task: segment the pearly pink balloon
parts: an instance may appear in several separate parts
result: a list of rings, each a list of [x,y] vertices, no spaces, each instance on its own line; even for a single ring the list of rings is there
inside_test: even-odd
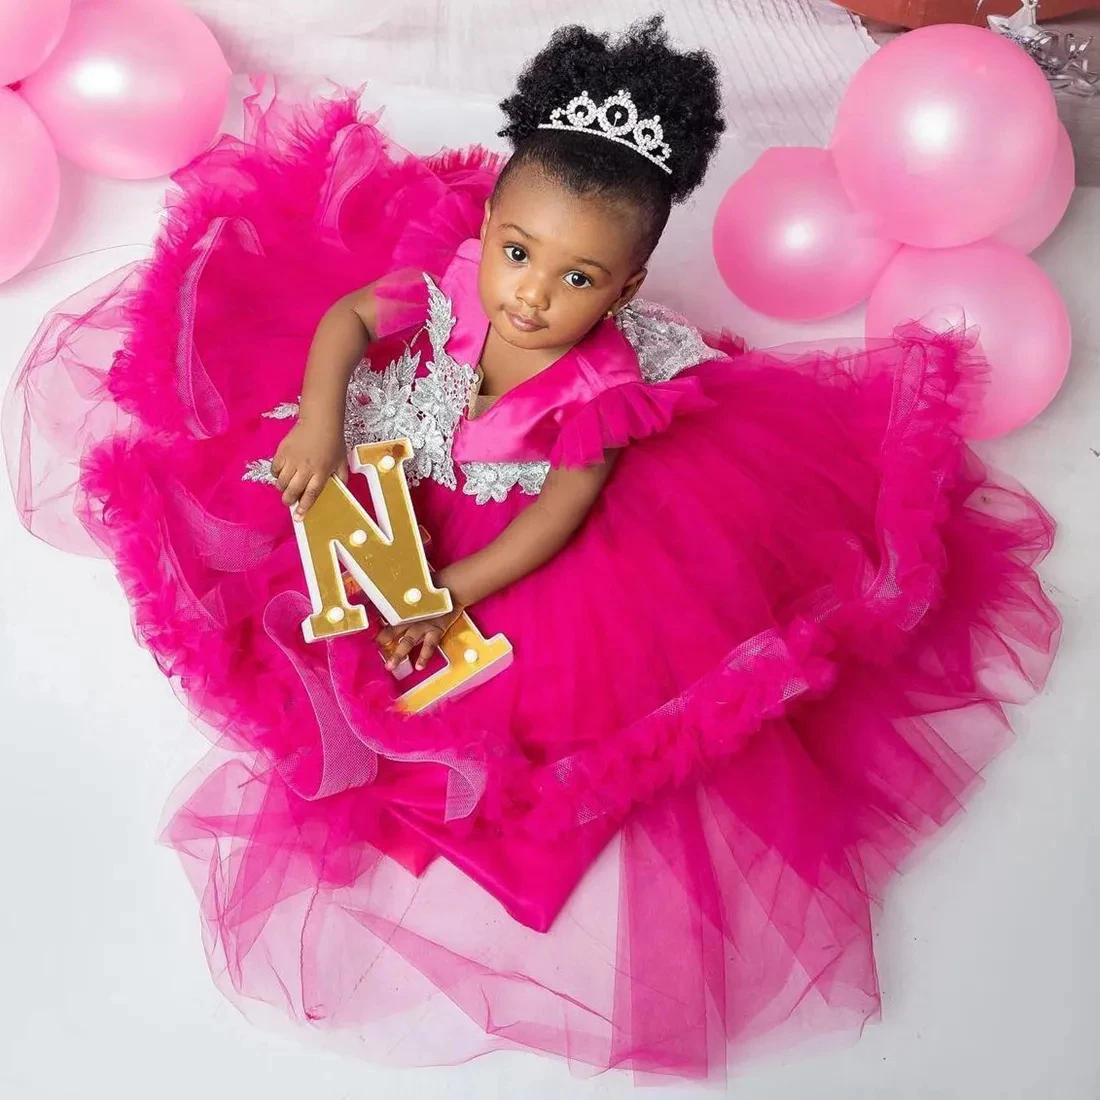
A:
[[[1071,141],[1064,126],[1060,126],[1052,167],[1047,177],[1014,220],[997,231],[991,238],[1029,254],[1048,238],[1061,221],[1071,200],[1075,184],[1075,162]]]
[[[1030,258],[1004,244],[984,242],[947,250],[902,249],[887,268],[869,299],[866,327],[869,336],[888,336],[898,324],[916,320],[937,331],[976,327],[989,370],[988,380],[978,404],[969,414],[963,428],[972,439],[994,438],[1016,429],[1036,417],[1054,397],[1066,376],[1071,354],[1071,328],[1065,304],[1051,281]]]
[[[86,169],[120,179],[152,178],[173,172],[205,149],[217,135],[226,106],[231,74],[215,38],[199,18],[172,0],[84,0],[74,7],[62,39],[47,61],[22,84],[20,91],[43,120],[60,153]]]
[[[60,174],[57,156],[45,128],[28,105],[15,93],[6,89],[0,89],[0,183],[0,282],[6,281],[26,266],[45,242],[57,213],[60,191]]]
[[[12,84],[22,79],[39,67],[59,42],[69,15],[70,0],[0,0],[0,86]]]
[[[1059,130],[1054,97],[1041,70],[1021,47],[992,31],[973,26],[948,24],[927,27],[902,35],[873,55],[857,72],[841,101],[832,147],[841,180],[854,205],[876,216],[880,234],[920,247],[951,247],[981,240],[1014,219],[1049,174]]]
[[[802,322],[841,314],[864,300],[899,246],[870,232],[867,218],[855,212],[841,186],[829,151],[815,148],[779,147],[765,151],[752,168],[734,182],[720,204],[713,227],[713,248],[718,267],[727,285],[742,301],[763,314]]]

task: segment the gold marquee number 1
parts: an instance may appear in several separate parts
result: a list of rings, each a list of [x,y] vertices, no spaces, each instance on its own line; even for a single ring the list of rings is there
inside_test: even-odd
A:
[[[333,477],[295,528],[313,613],[301,624],[306,640],[311,642],[363,631],[369,627],[366,609],[349,602],[343,578],[345,568],[386,622],[395,625],[438,616],[453,609],[449,592],[433,585],[420,531],[414,513],[403,464],[413,456],[408,440],[359,445],[351,454],[350,469],[367,477],[375,517],[371,518],[343,483]],[[467,691],[509,667],[513,648],[502,634],[486,640],[464,611],[441,641],[439,649],[447,666],[399,697],[398,708],[408,713],[423,711],[445,698]]]

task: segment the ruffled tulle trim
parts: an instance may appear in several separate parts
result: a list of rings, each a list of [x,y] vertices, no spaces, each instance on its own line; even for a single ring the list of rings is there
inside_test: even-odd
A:
[[[170,466],[190,463],[201,446],[254,427],[281,396],[243,344],[238,379],[212,378],[194,327],[213,308],[250,316],[250,323],[299,340],[304,351],[321,311],[343,293],[384,274],[394,309],[383,313],[391,325],[423,320],[424,270],[442,276],[459,246],[476,233],[485,200],[503,161],[480,145],[417,159],[389,142],[348,91],[308,105],[277,95],[273,84],[260,82],[245,103],[244,137],[226,137],[177,173],[152,258],[126,271],[54,311],[25,355],[4,404],[5,449],[22,519],[33,532],[65,549],[100,553],[113,559],[132,608],[135,632],[208,734],[234,749],[266,750],[273,732],[285,728],[284,699],[260,686],[286,675],[288,656],[309,691],[314,671],[294,662],[308,605],[270,608],[262,624],[268,636],[250,655],[256,679],[241,674],[242,656],[227,634],[231,614],[217,593],[195,591],[173,548],[174,539],[194,551],[205,566],[246,572],[281,546],[295,576],[295,554],[287,555],[283,515],[271,530],[250,530],[191,500],[163,460],[166,447],[176,447]],[[487,734],[476,726],[456,740],[456,729],[427,714],[413,722],[393,710],[398,689],[380,667],[370,677],[359,677],[355,699],[335,695],[323,701],[328,729],[343,732],[289,757],[277,752],[270,760],[299,798],[320,799],[373,779],[380,745],[392,759],[436,760],[453,766],[462,806],[474,803],[482,790]],[[306,307],[301,285],[286,287],[286,300],[258,300],[250,284],[264,285],[261,269],[272,262],[312,273]],[[233,564],[218,562],[216,547],[232,541]],[[333,680],[354,673],[336,668]]]
[[[491,778],[482,813],[490,820],[518,822],[534,836],[553,837],[600,817],[621,820],[633,809],[720,768],[745,747],[766,722],[789,715],[791,708],[828,692],[838,676],[833,651],[885,669],[910,645],[922,622],[941,602],[947,559],[940,532],[963,472],[960,463],[965,450],[957,427],[984,377],[985,363],[976,353],[976,333],[933,333],[916,324],[900,328],[890,344],[894,373],[890,410],[879,453],[881,484],[875,516],[876,543],[873,554],[854,540],[844,545],[844,557],[832,561],[833,582],[801,597],[787,612],[787,624],[743,641],[715,668],[661,708],[610,738],[538,770],[503,767]],[[687,376],[661,387],[627,385],[607,392],[565,428],[557,460],[567,465],[592,463],[596,454],[661,431],[686,407],[699,411],[711,404],[695,377]],[[785,369],[813,374],[822,385],[851,385],[858,364],[815,353],[784,363]],[[1040,512],[1032,542],[1020,539],[1016,553],[1021,570],[1028,571],[1050,550],[1054,523]],[[1016,673],[1035,683],[1035,670],[1017,666]],[[1053,648],[1056,630],[1044,642],[1045,653]]]
[[[677,417],[713,407],[713,402],[705,394],[698,380],[690,377],[682,377],[657,385],[637,381],[605,390],[581,409],[562,429],[549,457],[552,467],[579,468],[600,463],[607,453],[667,430]]]
[[[320,197],[327,180],[326,169],[338,136],[358,124],[358,100],[354,94],[337,95],[310,112],[281,106],[277,111],[261,111],[258,92],[246,104],[246,133],[242,140],[227,136],[172,177],[179,190],[167,194],[165,214],[152,258],[142,269],[142,282],[126,307],[130,333],[109,376],[110,394],[121,408],[138,418],[149,431],[191,431],[206,437],[224,430],[226,411],[215,388],[209,383],[192,339],[199,281],[211,253],[230,235],[239,243],[243,261],[262,258],[264,250],[248,215],[255,195],[284,193],[288,188]]]
[[[446,182],[446,191],[434,204],[430,218],[422,216],[409,218],[395,249],[392,268],[376,285],[375,291],[379,309],[376,336],[381,339],[417,326],[422,322],[427,310],[427,293],[424,275],[429,275],[438,283],[442,281],[460,246],[479,235],[485,200],[506,160],[501,154],[479,145],[461,150],[446,150],[423,161],[424,168]]]
[[[344,247],[350,256],[366,246],[371,259],[359,270],[331,272],[330,302],[350,290],[387,275],[378,335],[406,326],[425,303],[422,272],[442,274],[460,244],[477,232],[482,205],[504,160],[480,145],[417,159],[390,142],[376,125],[377,116],[361,116],[358,93],[344,91],[320,103],[302,104],[272,96],[276,89],[261,83],[245,103],[245,133],[241,139],[227,136],[172,177],[178,189],[167,194],[165,216],[152,259],[140,267],[141,284],[124,308],[130,331],[109,378],[111,397],[150,431],[181,432],[208,439],[226,431],[228,413],[218,386],[207,377],[201,351],[193,339],[200,281],[215,250],[236,249],[242,285],[273,249],[299,255],[301,267],[324,285],[327,269],[315,262],[318,245]],[[381,212],[371,211],[374,238],[362,242],[356,224],[363,200],[358,188],[367,178],[386,204]],[[274,234],[271,219],[278,209],[279,196],[300,213],[307,198],[313,201],[308,225],[289,217]],[[267,306],[273,324],[279,324],[278,302]]]
[[[862,659],[883,665],[889,662],[940,599],[946,560],[940,530],[950,511],[950,499],[960,475],[966,450],[959,428],[966,411],[983,387],[987,366],[977,351],[977,331],[934,332],[915,323],[898,327],[890,341],[893,377],[889,414],[879,454],[881,482],[875,514],[876,553],[871,556],[853,544],[847,562],[833,564],[842,580],[837,590],[814,594],[800,604],[799,613],[817,622],[828,622],[831,633]],[[836,364],[825,368],[835,377]]]
[[[517,824],[532,836],[553,839],[599,818],[622,821],[633,809],[652,802],[671,787],[680,788],[722,768],[769,721],[781,719],[800,698],[823,695],[835,682],[836,668],[826,657],[834,643],[826,631],[814,624],[799,620],[784,634],[772,629],[738,645],[726,659],[682,694],[612,738],[557,761],[543,771],[503,767],[493,778],[482,813],[486,819]]]

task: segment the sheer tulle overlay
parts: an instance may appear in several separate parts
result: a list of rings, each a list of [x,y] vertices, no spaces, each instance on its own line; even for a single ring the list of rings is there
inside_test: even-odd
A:
[[[199,898],[208,954],[217,981],[243,1008],[265,1001],[313,1028],[339,1031],[377,1061],[449,1064],[495,1048],[525,1048],[566,1058],[579,1071],[623,1066],[643,1076],[719,1077],[733,1057],[772,1041],[860,1025],[879,1011],[871,916],[886,882],[917,844],[954,815],[1008,735],[1003,704],[1021,702],[1044,682],[1059,624],[1033,570],[1052,541],[1052,522],[1022,490],[989,474],[956,435],[964,392],[982,381],[971,340],[903,329],[892,341],[839,354],[741,352],[706,361],[666,385],[613,387],[564,426],[549,461],[579,466],[626,445],[610,483],[578,538],[547,566],[475,609],[483,633],[504,631],[516,647],[514,667],[458,701],[413,719],[391,711],[396,691],[367,635],[308,645],[299,627],[309,608],[291,524],[275,490],[240,478],[249,461],[271,455],[289,424],[263,414],[296,398],[311,333],[324,310],[345,291],[389,275],[382,363],[423,317],[422,270],[441,276],[462,240],[474,235],[497,165],[479,150],[422,160],[396,150],[349,96],[306,108],[250,101],[246,139],[224,141],[181,173],[153,258],[79,294],[48,317],[6,401],[3,430],[17,503],[30,530],[60,547],[110,556],[133,605],[137,634],[217,745],[175,796],[163,837],[179,852]],[[482,547],[534,498],[518,492],[482,503],[425,480],[414,494],[436,566]]]

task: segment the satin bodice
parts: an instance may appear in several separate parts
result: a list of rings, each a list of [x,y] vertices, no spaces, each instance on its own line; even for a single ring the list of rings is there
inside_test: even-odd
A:
[[[636,353],[611,319],[604,319],[578,344],[552,364],[498,398],[476,418],[464,417],[457,428],[453,451],[455,462],[527,462],[548,460],[564,424],[603,393],[618,386],[641,383],[642,378]],[[478,367],[490,324],[481,304],[476,285],[481,243],[474,238],[462,244],[441,282],[441,289],[451,303],[456,321],[446,349],[457,361]]]

